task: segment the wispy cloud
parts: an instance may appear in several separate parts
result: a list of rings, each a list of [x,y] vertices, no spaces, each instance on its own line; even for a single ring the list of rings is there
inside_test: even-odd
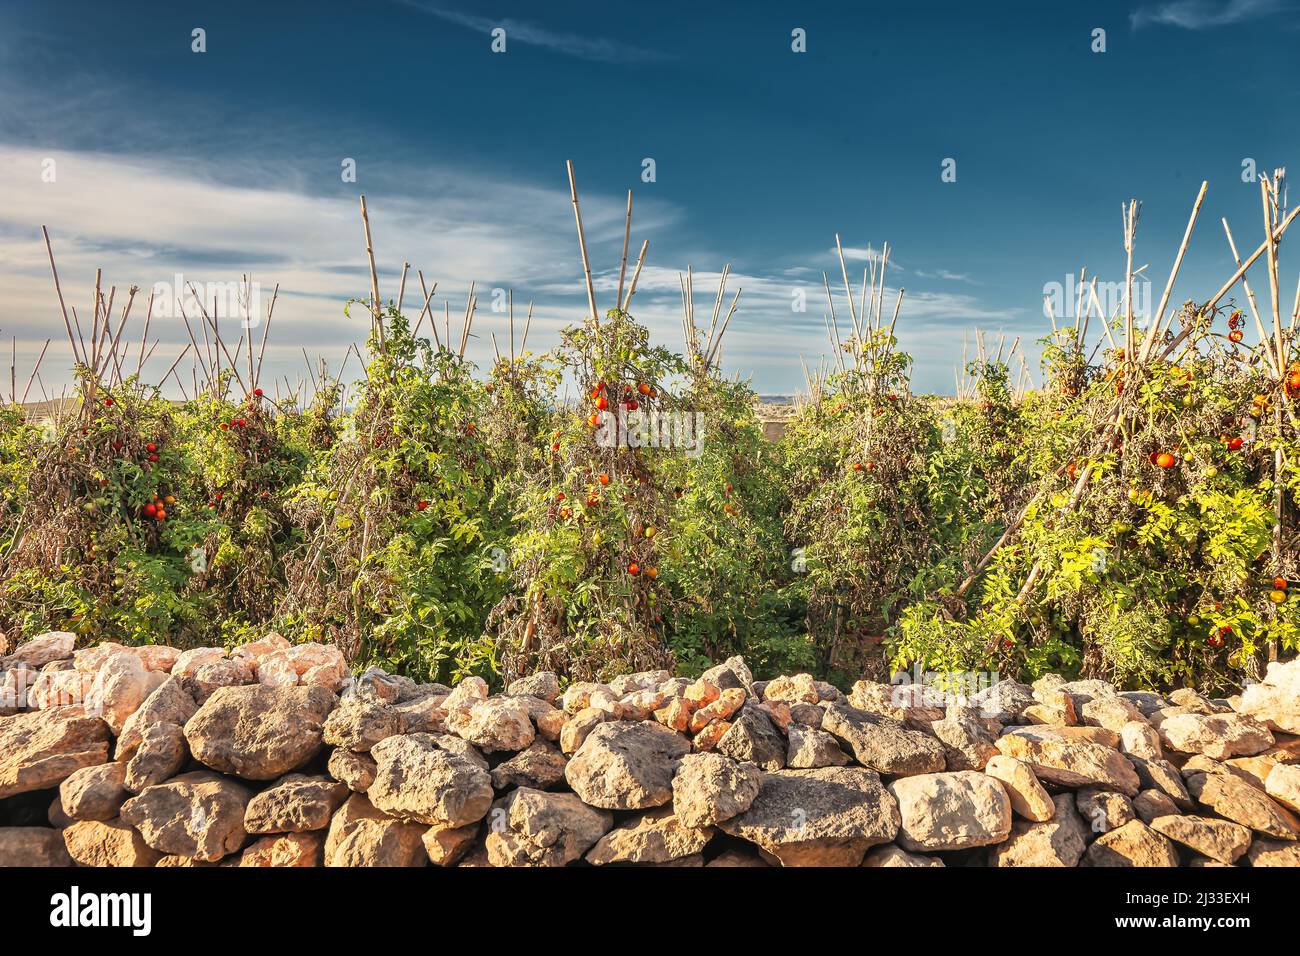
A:
[[[1266,18],[1292,9],[1293,5],[1285,0],[1226,0],[1222,3],[1215,0],[1172,0],[1172,2],[1140,7],[1129,16],[1134,30],[1149,25],[1172,26],[1190,30],[1206,30]]]
[[[401,4],[412,9],[488,36],[493,29],[505,29],[507,44],[513,41],[543,48],[568,56],[603,63],[643,63],[665,59],[662,53],[603,37],[589,36],[551,30],[531,22],[507,18],[493,19],[414,0],[398,0]]]

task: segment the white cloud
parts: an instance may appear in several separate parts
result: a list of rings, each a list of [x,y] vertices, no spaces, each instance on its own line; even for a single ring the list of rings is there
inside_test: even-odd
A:
[[[507,45],[513,41],[548,49],[568,56],[604,63],[640,63],[660,60],[664,56],[657,52],[606,38],[554,31],[530,22],[508,18],[494,19],[465,13],[413,0],[400,0],[404,5],[423,13],[481,33],[487,38],[495,28],[502,28],[506,31]]]
[[[46,336],[54,340],[41,377],[55,392],[67,380],[68,351],[39,226],[49,226],[68,304],[88,316],[96,267],[119,289],[119,305],[132,283],[146,291],[180,273],[194,283],[235,282],[246,272],[263,285],[263,302],[276,282],[281,286],[267,356],[266,381],[304,376],[302,351],[324,355],[335,369],[351,343],[364,339],[366,323],[343,316],[343,302],[370,289],[355,187],[341,185],[337,195],[310,194],[277,167],[246,167],[238,178],[189,161],[0,145],[0,181],[10,186],[0,207],[0,329],[19,338],[19,379],[29,370]],[[483,365],[492,357],[491,333],[507,348],[507,315],[491,311],[492,288],[514,288],[517,328],[530,299],[536,302],[529,347],[536,352],[556,345],[559,329],[581,319],[587,307],[569,197],[561,166],[553,190],[456,170],[421,167],[419,178],[399,172],[385,182],[419,184],[419,195],[390,187],[367,195],[383,297],[395,297],[402,260],[412,262],[404,303],[412,316],[422,300],[415,269],[440,285],[433,304],[439,320],[448,301],[455,331],[473,279],[480,302],[468,356]],[[820,250],[815,255],[789,254],[779,266],[730,272],[725,309],[736,291],[744,289],[723,348],[728,370],[757,374],[764,392],[789,391],[800,383],[799,354],[812,364],[829,351],[822,315],[827,311],[820,269],[837,272],[837,262]],[[960,351],[960,328],[975,324],[994,329],[1016,321],[1016,312],[989,308],[972,296],[913,288],[907,292],[897,330],[903,347],[918,354],[918,387],[945,387],[953,347]],[[682,224],[679,212],[667,204],[637,199],[627,281],[642,237],[651,239],[633,310],[660,343],[681,348],[679,267],[663,236]],[[583,193],[582,208],[600,309],[612,308],[622,247],[624,198]],[[159,320],[150,329],[161,341],[150,367],[160,375],[189,340],[182,322]],[[697,321],[707,327],[720,275],[716,258],[709,269],[694,272]],[[851,324],[841,282],[831,284],[842,334]],[[40,182],[41,161],[49,154],[57,161],[57,182]],[[137,302],[127,339],[138,342],[143,300]],[[792,312],[795,289],[802,290],[807,311]],[[886,321],[892,312],[897,288],[885,291]],[[233,178],[260,184],[257,188],[231,184]]]
[[[1291,4],[1281,0],[1226,0],[1222,3],[1215,0],[1172,0],[1172,2],[1140,7],[1129,16],[1134,29],[1150,25],[1173,26],[1191,30],[1204,30],[1263,18],[1291,9]]]

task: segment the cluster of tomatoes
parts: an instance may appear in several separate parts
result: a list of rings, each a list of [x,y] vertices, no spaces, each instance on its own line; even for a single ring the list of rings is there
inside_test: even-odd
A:
[[[168,508],[177,504],[174,496],[169,494],[165,496],[155,493],[153,500],[143,504],[142,511],[144,517],[161,523],[166,521],[168,517]]]
[[[1243,323],[1242,316],[1239,310],[1234,310],[1228,320],[1229,332],[1228,339],[1235,344],[1240,343],[1243,339],[1243,333],[1241,327]]]
[[[604,381],[598,381],[592,390],[591,396],[595,409],[588,418],[588,425],[593,428],[599,427],[602,421],[601,412],[609,410],[611,394],[617,394],[621,388],[621,398],[616,398],[628,412],[635,411],[640,407],[641,400],[658,398],[658,390],[644,382],[639,382],[635,387],[627,385],[608,387]]]
[[[1288,582],[1286,578],[1279,576],[1273,578],[1272,583],[1272,589],[1269,595],[1270,600],[1275,604],[1283,604],[1287,599]]]

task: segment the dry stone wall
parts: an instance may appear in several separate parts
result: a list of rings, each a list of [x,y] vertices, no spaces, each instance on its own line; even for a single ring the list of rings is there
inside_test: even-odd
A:
[[[585,865],[742,866],[1298,866],[1300,857],[1300,661],[1270,665],[1266,679],[1223,701],[1183,689],[1170,695],[1118,691],[1102,681],[1044,677],[1032,686],[1006,681],[969,696],[937,699],[930,688],[859,681],[846,693],[804,673],[756,682],[742,659],[733,657],[694,680],[654,671],[564,687],[554,674],[534,674],[494,696],[478,677],[447,688],[372,669],[354,677],[336,649],[316,644],[291,645],[277,634],[233,649],[99,646],[75,650],[73,634],[50,633],[20,646],[0,661],[0,864],[35,866],[544,866]]]

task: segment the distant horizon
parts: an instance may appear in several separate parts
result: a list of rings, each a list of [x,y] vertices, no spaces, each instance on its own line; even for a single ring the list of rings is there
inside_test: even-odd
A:
[[[543,9],[510,0],[481,15],[462,3],[406,0],[359,9],[332,1],[307,9],[235,3],[184,11],[149,1],[128,19],[99,4],[17,2],[0,13],[0,350],[15,337],[20,388],[48,336],[52,341],[40,374],[47,393],[70,382],[70,357],[40,229],[48,224],[66,298],[86,322],[96,267],[123,302],[128,285],[233,283],[250,274],[265,300],[280,286],[266,364],[269,381],[303,374],[302,349],[336,368],[368,328],[343,314],[344,302],[370,292],[357,196],[367,194],[383,299],[395,299],[403,262],[410,260],[404,307],[413,318],[423,301],[416,270],[439,286],[431,308],[461,314],[472,282],[480,300],[468,356],[485,370],[506,334],[505,294],[512,290],[517,318],[534,302],[530,351],[547,351],[588,309],[564,162],[574,160],[599,309],[612,306],[622,252],[626,190],[635,195],[629,258],[650,241],[632,312],[663,345],[681,350],[679,274],[693,268],[697,315],[711,312],[722,266],[730,264],[727,299],[743,288],[723,349],[723,373],[750,379],[757,393],[790,395],[803,388],[803,367],[831,361],[824,271],[842,335],[852,322],[835,241],[839,233],[855,298],[886,241],[891,251],[881,307],[888,313],[905,286],[897,330],[901,350],[914,356],[913,392],[950,396],[965,336],[1019,338],[1036,384],[1046,295],[1068,308],[1081,266],[1099,279],[1108,311],[1123,280],[1120,204],[1133,196],[1143,202],[1134,265],[1147,267],[1137,292],[1140,315],[1162,291],[1201,180],[1211,183],[1171,304],[1209,296],[1234,269],[1219,219],[1227,216],[1242,254],[1261,240],[1260,190],[1250,171],[1270,174],[1296,153],[1300,69],[1293,51],[1300,24],[1290,0],[1103,2],[1080,11],[1015,2],[989,11],[949,3],[899,9],[752,3],[743,19],[701,8]],[[149,334],[160,341],[146,371],[160,376],[189,341],[182,323],[159,315]],[[1283,296],[1291,294],[1300,256],[1283,247]],[[351,51],[383,50],[376,69]],[[505,52],[493,52],[493,30],[504,30]]]

